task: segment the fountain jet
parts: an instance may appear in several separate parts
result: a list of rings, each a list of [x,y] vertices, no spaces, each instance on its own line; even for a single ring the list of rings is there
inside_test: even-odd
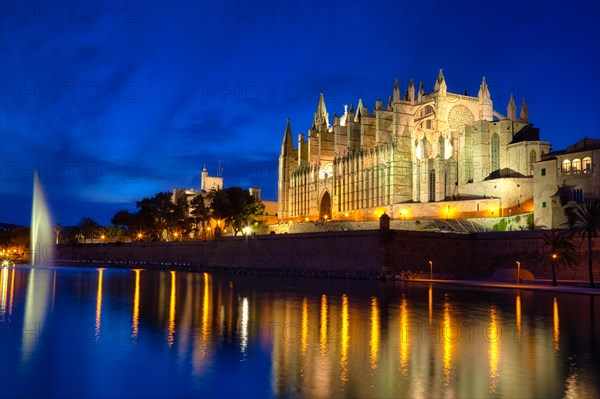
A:
[[[34,175],[32,214],[30,237],[31,253],[31,264],[32,266],[53,260],[53,249],[52,224],[44,192],[40,180],[39,175],[36,169]]]

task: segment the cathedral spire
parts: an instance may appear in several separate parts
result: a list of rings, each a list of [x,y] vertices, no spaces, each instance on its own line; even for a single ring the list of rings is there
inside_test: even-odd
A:
[[[439,91],[440,95],[446,95],[447,87],[447,85],[444,76],[442,72],[442,68],[441,70],[440,68],[439,73],[434,86],[434,91]]]
[[[481,100],[486,100],[491,98],[487,83],[486,82],[485,77],[483,77],[482,82],[480,86],[478,94],[478,98]]]
[[[421,102],[423,97],[424,97],[424,89],[423,84],[424,83],[420,82],[418,92],[418,102]]]
[[[410,101],[411,105],[414,104],[415,96],[415,88],[413,79],[410,79],[407,91],[407,100]]]
[[[393,95],[393,101],[399,101],[400,99],[400,88],[399,86],[398,79],[396,78],[394,86]]]
[[[363,103],[361,98],[359,98],[355,116],[354,121],[359,123],[362,116],[363,108],[364,108]]]
[[[393,95],[390,95],[388,100],[387,109],[389,111],[391,111],[393,109],[392,96]]]
[[[290,122],[290,118],[288,117],[282,145],[281,155],[283,156],[285,155],[289,155],[293,153],[294,147],[292,136],[292,132]]]
[[[323,124],[325,123],[328,127],[329,126],[328,115],[326,108],[324,97],[323,93],[320,93],[319,101],[318,104],[317,109],[314,115],[314,124],[317,125]]]
[[[524,122],[528,122],[528,109],[525,98],[523,98],[523,100],[520,112],[520,119],[524,121]]]
[[[512,93],[511,93],[509,101],[507,108],[507,115],[508,119],[515,121],[516,119],[516,107],[514,99]]]

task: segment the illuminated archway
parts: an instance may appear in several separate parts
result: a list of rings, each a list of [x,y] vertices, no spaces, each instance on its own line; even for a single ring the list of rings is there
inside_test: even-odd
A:
[[[326,190],[322,197],[320,203],[320,208],[319,217],[322,219],[331,219],[331,199],[329,194]]]

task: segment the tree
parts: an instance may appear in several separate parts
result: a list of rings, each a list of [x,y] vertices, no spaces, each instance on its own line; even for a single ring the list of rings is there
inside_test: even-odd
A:
[[[552,268],[552,285],[557,287],[556,270],[556,263],[567,266],[572,266],[576,264],[574,257],[576,248],[573,239],[573,232],[570,230],[555,230],[553,229],[544,234],[543,238],[544,242],[550,249],[550,256]]]
[[[89,217],[83,217],[79,223],[78,226],[80,234],[82,234],[85,239],[89,239],[91,240],[96,233],[100,226],[95,220]]]
[[[198,221],[200,222],[202,227],[203,232],[205,228],[205,223],[210,220],[210,207],[206,203],[205,196],[201,194],[196,196],[191,200],[190,205],[192,218],[194,219],[194,228],[196,237],[199,237],[198,230]]]
[[[592,261],[593,256],[592,249],[592,238],[598,236],[598,232],[600,231],[600,200],[596,199],[588,199],[582,204],[578,204],[567,208],[566,210],[570,227],[576,234],[581,236],[582,240],[587,238],[588,248],[588,269],[589,273],[590,287],[594,288],[593,265]]]
[[[247,191],[239,187],[232,187],[222,190],[215,190],[210,192],[211,200],[211,206],[213,213],[217,219],[224,219],[226,223],[233,229],[235,236],[245,228],[255,223],[256,218],[264,213],[264,205]]]

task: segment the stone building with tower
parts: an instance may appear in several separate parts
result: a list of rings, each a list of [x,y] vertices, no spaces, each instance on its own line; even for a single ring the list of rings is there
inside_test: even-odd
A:
[[[289,119],[285,129],[279,160],[278,199],[278,216],[280,220],[330,219],[369,220],[385,212],[393,218],[479,217],[511,215],[533,211],[533,164],[551,150],[550,143],[540,140],[539,130],[530,123],[526,102],[523,98],[519,114],[512,94],[505,115],[495,111],[488,87],[484,77],[476,97],[448,92],[445,77],[440,69],[432,92],[426,93],[422,82],[417,88],[412,79],[403,93],[397,80],[386,104],[378,99],[373,110],[369,110],[359,98],[356,105],[345,106],[341,117],[336,114],[330,119],[324,96],[320,96],[311,126],[306,135],[300,133],[295,143]]]

